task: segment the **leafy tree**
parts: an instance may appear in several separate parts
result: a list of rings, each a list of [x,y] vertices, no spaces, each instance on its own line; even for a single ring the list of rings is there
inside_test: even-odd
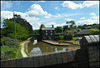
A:
[[[76,23],[72,20],[70,21],[68,21],[65,23],[70,25],[70,29],[73,29],[73,27],[75,24]]]
[[[100,34],[100,33],[99,29],[90,29],[90,33],[88,34],[95,35]]]
[[[55,38],[55,40],[59,40],[63,39],[63,35],[62,37],[60,33],[59,32]]]
[[[22,16],[15,14],[14,17],[15,15],[15,19],[16,23],[17,23],[23,27],[27,29],[29,34],[32,34],[33,30],[31,24],[30,26],[29,22],[28,22],[24,19],[20,17]],[[14,21],[14,18],[10,19],[8,20]]]
[[[40,29],[43,28],[45,28],[45,25],[43,24],[41,24]]]
[[[63,31],[69,30],[68,25],[64,26],[63,27]]]
[[[3,30],[5,31],[1,34],[3,34],[3,36],[13,38],[14,40],[15,36],[15,34],[14,30],[15,32],[14,27],[14,22],[7,19],[5,19],[3,23],[4,23],[3,27],[4,26]],[[26,28],[22,27],[22,26],[15,22],[16,24],[16,36],[18,40],[25,40],[29,35],[29,34]]]
[[[55,29],[56,33],[62,33],[63,32],[63,28],[61,26],[57,26]]]
[[[67,40],[72,40],[72,38],[76,35],[72,32],[68,32],[68,33],[64,35],[64,39]]]

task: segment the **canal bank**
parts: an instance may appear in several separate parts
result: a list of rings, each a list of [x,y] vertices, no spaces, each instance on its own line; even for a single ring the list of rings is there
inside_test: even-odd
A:
[[[57,46],[69,46],[71,44],[62,43],[54,42],[47,40],[42,40],[42,42],[52,45]]]

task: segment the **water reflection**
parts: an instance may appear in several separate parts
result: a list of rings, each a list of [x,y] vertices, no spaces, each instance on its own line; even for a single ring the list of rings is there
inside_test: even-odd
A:
[[[31,56],[41,55],[41,51],[39,47],[35,47],[37,48],[33,48],[30,53],[30,57]]]
[[[47,44],[43,42],[39,42],[36,44],[35,45],[31,42],[29,42],[28,45],[28,51],[30,54],[32,56],[44,54],[48,54],[57,52],[66,51],[66,48],[68,47],[58,46],[54,46]]]

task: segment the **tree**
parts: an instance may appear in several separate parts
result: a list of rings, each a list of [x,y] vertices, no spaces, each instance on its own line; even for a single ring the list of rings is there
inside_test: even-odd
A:
[[[43,28],[45,28],[45,25],[43,24],[41,24],[40,29]]]
[[[63,35],[62,37],[60,33],[59,32],[55,38],[55,40],[59,40],[63,39]]]
[[[42,34],[40,33],[42,33],[41,29],[46,27],[44,26],[46,25],[42,24],[40,26],[39,33],[42,39]]]
[[[28,22],[24,19],[20,17],[22,16],[15,14],[14,17],[15,15],[15,19],[16,23],[17,23],[28,30],[28,32],[31,36],[31,34],[33,31],[32,26],[28,23],[30,22]],[[14,21],[14,18],[10,19],[8,20]]]
[[[99,29],[90,29],[90,33],[88,34],[95,35],[100,34],[100,33]]]
[[[61,26],[57,26],[55,29],[56,33],[62,33],[63,32],[63,28]]]
[[[10,20],[6,19],[5,18],[3,22],[4,26],[3,24],[4,28],[3,27],[4,32],[2,34],[4,35],[2,36],[9,37],[15,39],[14,25],[14,22]],[[29,35],[29,34],[26,28],[22,27],[22,26],[15,22],[16,26],[16,36],[18,40],[25,40]]]
[[[75,24],[75,23],[72,19],[71,21],[67,21],[66,24],[70,25],[70,29],[73,29],[73,27]]]
[[[72,40],[72,38],[76,35],[72,32],[68,32],[68,33],[64,35],[64,39],[67,40]]]
[[[63,31],[69,30],[68,25],[64,26],[63,27]]]

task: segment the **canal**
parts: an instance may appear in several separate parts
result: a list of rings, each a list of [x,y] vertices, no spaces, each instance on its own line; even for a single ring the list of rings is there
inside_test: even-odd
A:
[[[67,47],[63,46],[55,46],[42,42],[39,41],[38,43],[37,40],[34,40],[34,44],[33,42],[29,42],[28,45],[28,54],[29,52],[30,56],[34,56],[41,55],[54,53],[59,52],[66,51]]]

